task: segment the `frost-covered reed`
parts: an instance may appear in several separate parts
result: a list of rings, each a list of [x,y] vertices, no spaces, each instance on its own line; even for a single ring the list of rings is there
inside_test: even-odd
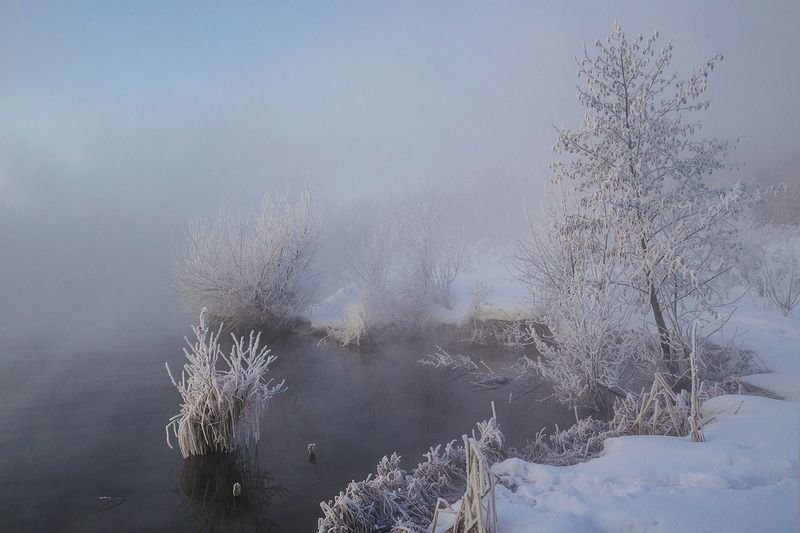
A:
[[[650,390],[635,394],[630,393],[624,398],[617,400],[614,407],[614,419],[612,423],[616,430],[623,435],[658,435],[687,436],[690,432],[691,402],[690,393],[684,389],[679,393],[675,393],[669,383],[660,373],[656,373]]]
[[[444,514],[451,514],[455,516],[454,524],[445,526],[447,531],[453,533],[497,533],[497,517],[495,503],[495,476],[490,469],[491,464],[486,456],[482,452],[479,444],[474,438],[462,436],[466,458],[466,484],[465,491],[457,511],[439,505],[444,501],[437,502],[430,533],[438,533],[439,518]]]
[[[186,339],[188,347],[183,350],[188,361],[184,364],[180,381],[176,381],[167,363],[166,368],[172,382],[182,396],[181,411],[171,418],[166,427],[167,442],[171,449],[170,431],[176,436],[182,456],[199,455],[217,451],[225,452],[234,450],[237,442],[247,442],[251,437],[256,443],[259,439],[259,422],[273,396],[285,390],[284,381],[272,386],[272,379],[266,380],[269,367],[276,358],[266,346],[260,348],[260,334],[251,331],[249,338],[232,336],[233,342],[229,356],[224,355],[220,342],[222,323],[215,332],[206,326],[206,308],[200,314],[200,325],[192,327],[196,338],[194,343]]]
[[[328,327],[327,334],[340,345],[346,347],[360,347],[362,343],[367,342],[370,331],[366,305],[363,301],[359,301],[354,310],[349,314],[343,316],[339,322]]]
[[[318,533],[364,533],[378,531],[390,531],[400,533],[421,533],[428,530],[438,502],[442,500],[452,503],[462,497],[467,477],[467,461],[465,449],[454,440],[443,447],[439,445],[425,454],[425,460],[410,473],[400,469],[400,457],[396,454],[383,457],[377,466],[376,473],[359,482],[353,481],[332,500],[320,504],[323,514],[318,523]],[[503,436],[499,429],[495,415],[490,420],[478,424],[478,435],[472,437],[482,455],[491,463],[502,458]]]
[[[554,433],[546,438],[544,428],[537,433],[522,449],[508,448],[507,455],[518,457],[530,462],[558,466],[572,465],[586,461],[597,456],[602,452],[605,439],[619,435],[608,423],[590,416],[582,419],[578,418],[576,410],[576,423],[568,428],[563,430],[556,426]]]

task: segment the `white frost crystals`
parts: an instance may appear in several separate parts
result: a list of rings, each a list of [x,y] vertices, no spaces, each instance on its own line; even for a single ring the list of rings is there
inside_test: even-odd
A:
[[[192,327],[196,337],[194,344],[186,339],[189,349],[183,348],[188,362],[184,365],[180,381],[176,380],[165,363],[170,379],[182,396],[181,411],[172,417],[166,427],[167,442],[171,449],[170,429],[176,438],[183,456],[200,455],[216,451],[228,452],[235,449],[238,436],[240,442],[246,442],[251,438],[257,443],[259,439],[259,421],[266,411],[270,399],[286,389],[283,381],[271,387],[273,379],[266,380],[269,366],[276,358],[266,346],[260,348],[260,334],[251,331],[249,338],[232,336],[233,345],[229,356],[225,356],[219,343],[222,326],[215,332],[206,327],[206,311],[204,307],[200,317],[200,325]],[[220,358],[228,368],[217,368]]]
[[[225,322],[232,326],[267,326],[276,331],[288,329],[302,314],[311,302],[314,277],[311,266],[318,244],[320,226],[310,190],[304,189],[295,203],[290,202],[287,192],[277,196],[265,195],[260,210],[255,218],[223,211],[214,219],[198,219],[190,221],[185,248],[177,264],[175,288],[190,309],[208,308],[209,319],[213,322]]]

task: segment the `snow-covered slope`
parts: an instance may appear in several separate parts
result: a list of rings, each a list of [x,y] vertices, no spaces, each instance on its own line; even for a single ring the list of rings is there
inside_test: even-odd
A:
[[[493,471],[515,490],[498,485],[497,496],[498,527],[501,532],[545,531],[550,532],[628,531],[643,532],[789,532],[797,529],[798,477],[798,438],[800,434],[800,409],[796,403],[751,396],[722,396],[710,400],[703,405],[703,416],[715,419],[705,427],[705,443],[692,443],[686,438],[648,436],[607,439],[603,456],[582,464],[568,467],[554,467],[510,459],[494,466]]]
[[[763,363],[770,372],[745,377],[744,380],[754,385],[770,391],[788,400],[800,401],[800,320],[797,316],[785,318],[775,311],[759,309],[753,301],[746,301],[729,321],[728,326],[736,328],[741,335],[744,348],[754,350]],[[793,315],[800,315],[800,309],[796,309]]]

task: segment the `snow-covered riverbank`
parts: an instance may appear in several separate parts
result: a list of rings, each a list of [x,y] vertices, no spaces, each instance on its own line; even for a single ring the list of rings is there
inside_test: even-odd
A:
[[[786,398],[782,400],[744,395],[729,395],[712,398],[703,405],[705,443],[693,443],[686,437],[631,436],[607,439],[603,455],[585,463],[566,467],[541,466],[512,458],[493,466],[493,470],[504,482],[497,489],[498,531],[504,533],[532,531],[562,532],[616,531],[749,532],[756,531],[783,532],[796,531],[798,527],[798,456],[800,452],[800,358],[800,319],[783,317],[773,311],[763,311],[752,305],[743,305],[728,326],[739,329],[744,347],[755,350],[770,372],[746,377],[745,381]]]

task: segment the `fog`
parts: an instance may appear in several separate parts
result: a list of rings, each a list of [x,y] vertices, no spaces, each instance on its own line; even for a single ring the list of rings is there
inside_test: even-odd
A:
[[[180,327],[188,321],[169,285],[188,217],[214,213],[223,206],[254,209],[264,193],[311,185],[321,205],[328,257],[334,256],[344,231],[367,205],[426,180],[451,191],[472,237],[505,238],[524,222],[523,205],[539,206],[553,156],[554,126],[577,126],[582,114],[575,100],[575,58],[586,44],[606,37],[616,17],[629,34],[658,32],[675,43],[674,68],[683,76],[719,49],[726,56],[711,82],[712,107],[704,116],[704,133],[742,139],[732,159],[745,165],[720,179],[797,180],[800,101],[797,97],[800,5],[796,2],[616,2],[583,2],[566,5],[457,3],[448,7],[417,3],[323,3],[305,8],[259,5],[225,9],[214,5],[143,3],[5,3],[0,10],[0,244],[0,340],[16,343],[42,334],[86,341],[87,334],[117,338]]]

